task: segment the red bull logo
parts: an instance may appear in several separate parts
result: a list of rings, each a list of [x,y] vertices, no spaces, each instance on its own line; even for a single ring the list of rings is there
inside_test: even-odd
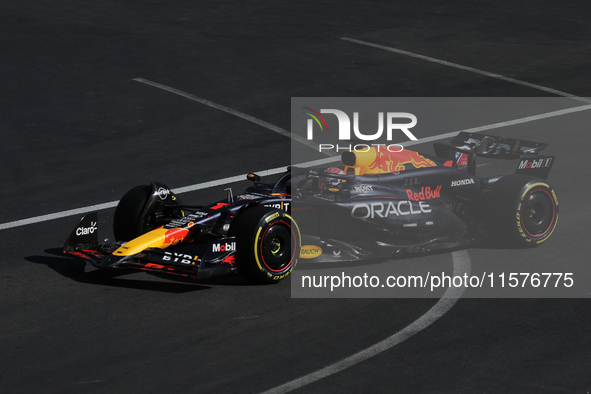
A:
[[[189,242],[192,240],[187,236],[189,236],[190,228],[195,223],[191,222],[188,224],[188,228],[178,228],[167,230],[164,235],[164,239],[163,243],[165,244],[176,245],[177,243],[185,241]]]
[[[405,164],[412,164],[414,168],[429,167],[436,166],[436,163],[428,159],[414,151],[408,150],[403,150],[395,152],[392,152],[386,149],[378,149],[372,148],[375,153],[375,161],[367,167],[367,173],[386,173],[402,171],[406,169]]]
[[[374,146],[362,151],[349,150],[342,153],[341,160],[345,167],[345,173],[353,167],[355,175],[392,173],[405,170],[407,164],[411,164],[414,168],[438,166],[437,164],[414,151],[407,150],[402,147],[399,149],[392,149],[391,146]]]
[[[429,199],[440,198],[440,192],[443,185],[438,185],[435,189],[431,189],[429,186],[425,187],[421,187],[421,191],[417,193],[412,191],[413,190],[406,189],[407,195],[409,200],[414,201],[428,200]]]
[[[221,264],[228,264],[233,267],[234,267],[235,263],[235,257],[233,254],[225,257],[221,262]]]

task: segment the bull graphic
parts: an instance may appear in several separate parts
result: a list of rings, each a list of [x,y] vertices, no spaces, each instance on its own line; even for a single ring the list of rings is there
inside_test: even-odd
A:
[[[235,256],[233,254],[226,256],[221,262],[221,264],[228,264],[233,267],[234,267],[235,263]]]
[[[191,227],[195,224],[191,221],[188,225],[188,228],[178,228],[167,230],[164,235],[164,244],[175,245],[180,242],[192,242],[192,240],[189,236],[189,234],[192,230]]]
[[[386,149],[376,150],[376,160],[367,168],[370,170],[378,169],[384,172],[396,172],[405,170],[405,164],[411,163],[415,168],[436,166],[436,163],[413,151],[405,149],[399,152],[391,152]]]

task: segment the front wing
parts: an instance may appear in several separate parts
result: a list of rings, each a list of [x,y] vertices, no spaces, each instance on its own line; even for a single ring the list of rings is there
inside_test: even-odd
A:
[[[180,243],[170,246],[165,249],[155,248],[147,248],[133,255],[121,256],[113,255],[114,251],[121,247],[124,243],[109,243],[99,244],[98,239],[98,215],[96,211],[83,217],[73,231],[63,247],[64,253],[81,258],[98,268],[104,269],[123,270],[158,271],[198,279],[225,274],[235,271],[236,237],[230,237],[213,239],[210,243]]]

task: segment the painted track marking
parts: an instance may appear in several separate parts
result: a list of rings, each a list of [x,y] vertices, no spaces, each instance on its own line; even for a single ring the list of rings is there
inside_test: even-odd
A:
[[[350,42],[391,52],[447,66],[493,78],[547,92],[560,96],[567,97],[586,103],[591,103],[591,100],[558,90],[535,84],[508,77],[502,75],[481,70],[471,67],[415,53],[382,45],[346,37],[342,37],[341,40]]]
[[[112,201],[106,203],[68,210],[34,217],[0,224],[0,230],[23,226],[36,223],[77,215],[84,214],[90,212],[112,208],[117,206],[118,201]],[[247,174],[234,176],[221,179],[173,189],[171,190],[178,194],[214,187],[245,180]],[[272,175],[285,172],[287,166],[284,166],[259,172],[262,174]]]
[[[159,83],[140,78],[135,78],[134,81],[149,85],[169,92],[186,98],[191,100],[238,117],[263,127],[294,140],[314,149],[317,149],[317,146],[314,146],[311,141],[297,135],[293,134],[286,130],[277,126],[252,116],[203,98],[198,97],[182,91]]]
[[[477,132],[500,128],[513,125],[584,111],[591,109],[591,105],[585,105],[521,118],[508,121],[451,132],[423,138],[415,141],[405,141],[400,143],[400,145],[409,146],[455,137],[459,132]],[[27,225],[86,213],[98,210],[108,209],[117,206],[118,200],[101,204],[58,212],[15,221],[0,224],[0,230],[3,230]],[[246,179],[246,174],[221,179],[197,184],[173,189],[175,193],[180,194],[241,181]],[[320,159],[298,164],[295,166],[308,167],[313,167],[331,163],[340,159],[334,156],[329,158]],[[287,166],[284,166],[262,171],[261,174],[270,175],[278,174],[284,172]]]
[[[451,309],[464,292],[464,288],[456,288],[452,286],[448,288],[444,294],[434,306],[423,315],[412,323],[396,333],[385,339],[361,351],[317,371],[291,381],[264,392],[261,394],[280,394],[295,390],[329,376],[337,373],[375,356],[403,342],[418,333],[432,324]],[[463,276],[465,274],[470,275],[471,267],[468,251],[464,250],[460,251],[452,252],[453,266],[453,275]]]
[[[463,288],[449,287],[442,298],[427,312],[408,326],[387,338],[355,354],[322,369],[291,381],[267,391],[263,394],[272,394],[285,393],[304,386],[339,372],[377,355],[401,343],[429,326],[450,310],[463,293]],[[159,88],[211,107],[229,113],[278,133],[315,149],[308,140],[262,120],[224,106],[170,87],[137,77],[135,81]],[[343,39],[427,60],[531,87],[553,93],[561,96],[574,98],[590,103],[591,101],[566,93],[495,74],[448,62],[411,53],[347,38]],[[111,208],[117,206],[117,201],[50,214],[12,222],[0,224],[0,230],[81,214],[92,211]],[[469,129],[463,131],[474,132],[487,130],[591,109],[591,106],[582,106],[523,118]],[[174,189],[175,193],[180,194],[244,180],[245,174],[222,179]],[[454,267],[454,275],[462,276],[470,273],[470,261],[468,252],[464,250],[451,253]],[[414,141],[406,141],[401,144],[407,146],[453,137],[460,132],[451,132]],[[305,167],[324,164],[338,160],[337,156],[299,164],[299,166]],[[269,175],[285,172],[285,166],[265,171]]]

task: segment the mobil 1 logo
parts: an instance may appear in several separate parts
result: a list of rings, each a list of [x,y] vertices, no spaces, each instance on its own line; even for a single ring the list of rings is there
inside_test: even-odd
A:
[[[522,156],[517,167],[516,174],[521,174],[535,176],[545,179],[548,177],[551,168],[555,160],[555,156],[546,156],[524,157]]]

